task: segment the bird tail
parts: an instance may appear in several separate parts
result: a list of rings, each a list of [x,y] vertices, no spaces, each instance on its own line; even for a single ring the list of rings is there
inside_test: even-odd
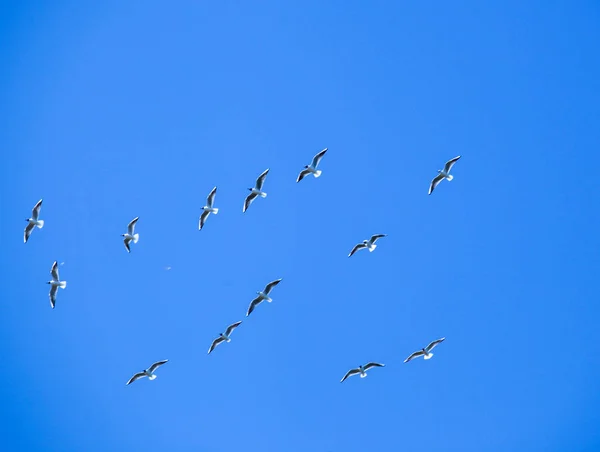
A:
[[[259,195],[260,197],[265,198],[267,197],[267,193],[263,192],[262,191]]]
[[[364,373],[360,375],[360,378],[364,378],[368,375],[365,373]]]
[[[65,281],[61,281],[60,284],[60,288],[65,289],[67,285],[67,282]]]
[[[451,175],[447,175],[446,178],[448,181],[452,181],[453,180],[453,176]]]
[[[149,380],[154,380],[156,377],[155,373],[154,375],[153,373],[149,378]]]
[[[313,172],[314,177],[316,178],[321,177],[319,176],[323,173],[322,172],[321,170],[317,170],[314,174]]]
[[[138,242],[139,238],[139,234],[137,233],[135,234],[134,234],[133,238],[133,242],[136,243]]]
[[[218,215],[219,209],[217,208],[213,208],[211,211],[212,213],[216,215],[217,213]]]
[[[38,220],[36,226],[41,229],[42,227],[43,229],[44,224],[44,220]]]
[[[369,251],[371,252],[375,251],[373,250],[378,246],[375,244],[373,244],[369,246]]]
[[[433,357],[433,353],[430,353],[424,356],[425,361],[426,360],[431,359]]]

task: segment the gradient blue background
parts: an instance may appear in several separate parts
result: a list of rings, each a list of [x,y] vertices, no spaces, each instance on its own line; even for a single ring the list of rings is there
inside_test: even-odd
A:
[[[600,6],[597,1],[276,1],[84,2],[4,2],[0,16],[0,100],[2,301],[0,305],[0,433],[2,451],[383,451],[597,451],[600,447],[600,362],[598,282],[600,129]],[[447,159],[461,154],[454,180],[427,197],[428,183]],[[266,200],[257,200],[245,215],[241,211],[246,189],[267,166]],[[262,305],[246,320],[244,314],[257,289],[282,276],[272,304]],[[24,220],[41,197],[46,226],[23,245]],[[54,259],[68,284],[51,310],[46,283]],[[447,337],[433,360],[402,363],[408,354],[440,336]],[[324,146],[323,177],[294,183],[298,172]],[[218,213],[199,233],[196,221],[207,194],[216,184]],[[245,319],[232,341],[206,356],[211,340],[231,322]],[[348,369],[373,359],[387,364],[364,378],[338,382]],[[169,359],[155,380],[124,384],[133,373],[160,359]],[[374,233],[388,233],[375,252],[346,257],[353,245]],[[136,215],[141,239],[128,255],[119,236]]]

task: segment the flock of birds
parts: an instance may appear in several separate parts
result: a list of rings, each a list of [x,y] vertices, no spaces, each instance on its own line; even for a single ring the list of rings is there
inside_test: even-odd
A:
[[[245,199],[243,206],[243,213],[247,210],[256,198],[267,198],[267,193],[263,191],[263,186],[270,169],[266,169],[257,179],[254,187],[247,189],[251,192]],[[60,280],[57,260],[52,264],[51,273],[52,279],[46,283],[51,286],[49,294],[51,307],[55,308],[57,294],[59,288],[65,289],[68,282]],[[44,221],[39,218],[43,200],[39,200],[33,208],[31,218],[26,219],[27,223],[24,233],[24,242],[27,243],[34,229],[44,227]],[[280,278],[267,284],[263,290],[257,292],[257,295],[251,302],[245,315],[249,316],[263,301],[272,302],[270,295],[271,291],[283,280]],[[298,183],[311,173],[317,179],[323,172],[317,168],[328,149],[326,148],[314,156],[310,164],[305,166],[296,178]],[[431,181],[428,194],[431,195],[435,188],[444,180],[451,181],[453,177],[450,172],[455,163],[459,160],[460,155],[446,162],[443,170],[438,170],[438,175]],[[214,204],[217,189],[215,186],[208,195],[206,204],[203,208],[199,220],[199,231],[203,228],[210,214],[218,214],[219,210]],[[126,233],[121,234],[127,252],[131,252],[131,243],[136,244],[139,240],[139,234],[134,232],[139,217],[135,217],[128,225]],[[212,353],[218,345],[231,341],[231,335],[235,329],[241,325],[242,321],[238,321],[228,326],[212,343],[207,354]],[[155,371],[169,360],[163,360],[153,363],[150,367],[135,374],[127,381],[126,386],[141,378],[148,377],[150,381],[156,378]],[[422,356],[426,361],[433,356],[432,349],[445,340],[445,337],[433,341],[425,347],[411,354],[404,362],[405,363]],[[344,382],[350,376],[358,375],[362,378],[367,377],[367,371],[376,367],[385,367],[383,363],[371,362],[356,368],[350,369],[340,381]],[[347,256],[350,257],[360,250],[366,248],[372,253],[377,246],[375,242],[379,239],[386,237],[386,234],[376,234],[369,239],[355,245]]]

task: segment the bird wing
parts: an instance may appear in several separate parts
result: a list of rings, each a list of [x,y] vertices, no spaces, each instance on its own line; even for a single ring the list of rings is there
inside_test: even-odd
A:
[[[128,233],[129,235],[133,235],[134,234],[135,226],[139,218],[140,217],[135,217],[128,225]]]
[[[316,169],[322,158],[325,154],[326,153],[328,148],[325,148],[313,157],[313,159],[311,163],[311,166]]]
[[[202,230],[206,220],[210,214],[210,212],[208,211],[203,211],[200,217],[199,222],[199,230]]]
[[[42,200],[39,200],[36,204],[32,210],[32,218],[33,220],[37,220],[38,218],[42,203]]]
[[[350,376],[360,373],[360,369],[356,368],[348,371],[341,380],[340,382],[343,382]]]
[[[267,169],[257,178],[256,182],[256,186],[255,186],[257,190],[262,190],[262,187],[264,183],[266,177],[269,171],[269,169]]]
[[[270,292],[270,291],[282,281],[282,278],[278,279],[269,283],[265,286],[264,292],[267,296]]]
[[[350,257],[357,251],[366,247],[366,245],[362,243],[356,244],[349,254],[348,257]]]
[[[228,336],[232,333],[232,331],[236,329],[242,322],[243,321],[239,321],[227,327],[226,332],[225,330],[225,335]]]
[[[246,316],[248,316],[254,311],[255,307],[263,301],[264,300],[260,297],[257,297],[250,303]]]
[[[404,362],[405,364],[413,359],[418,357],[424,355],[424,351],[423,353],[422,349],[411,354]]]
[[[452,159],[447,162],[446,163],[444,167],[444,171],[447,175],[448,174],[454,165],[461,157],[462,156],[458,156]]]
[[[445,177],[441,174],[438,174],[431,182],[428,194],[430,195],[437,186],[444,178]]]
[[[28,243],[27,242],[31,234],[33,229],[34,229],[35,225],[34,223],[28,223],[24,231],[24,243]]]
[[[51,271],[52,278],[56,281],[60,281],[59,276],[58,265],[57,261],[55,261],[52,266]]]
[[[161,366],[168,362],[168,360],[163,360],[161,361],[155,362],[155,363],[151,365],[149,369],[148,369],[150,373],[152,373]]]
[[[226,340],[226,339],[221,336],[220,336],[214,340],[211,345],[209,349],[208,354],[210,354],[216,347],[218,345],[222,342]]]
[[[297,183],[299,182],[311,172],[307,169],[303,169],[299,174],[297,178]]]
[[[430,343],[426,348],[427,353],[428,353],[439,344],[445,340],[445,338],[440,338],[442,339],[435,340]]]
[[[207,206],[212,208],[216,192],[217,188],[218,187],[214,187],[207,197]]]
[[[371,243],[374,243],[380,238],[386,237],[386,234],[375,234],[377,235],[373,235],[370,240]]]
[[[385,367],[385,365],[383,364],[378,363],[374,362],[370,362],[364,366],[364,369],[365,371],[371,368],[376,367]]]
[[[124,239],[124,244],[128,252],[130,252],[130,245],[129,245],[131,241],[131,239],[127,238]]]
[[[139,372],[132,376],[126,384],[127,385],[128,385],[137,380],[146,376],[147,375],[143,372]]]
[[[54,309],[56,301],[56,297],[58,289],[58,286],[52,285],[50,291],[49,295],[51,306]]]
[[[255,193],[250,193],[246,198],[244,204],[243,211],[244,213],[253,201],[258,195]]]

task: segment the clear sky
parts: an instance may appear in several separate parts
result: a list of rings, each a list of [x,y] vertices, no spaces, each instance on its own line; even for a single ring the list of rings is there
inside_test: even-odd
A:
[[[3,451],[251,451],[270,452],[407,451],[416,452],[597,451],[600,447],[600,344],[598,340],[599,186],[595,171],[600,165],[600,4],[596,1],[218,1],[24,1],[4,2],[0,12],[0,100],[2,301],[0,305],[0,435]],[[270,303],[243,317],[254,293],[276,278],[283,278]],[[52,311],[48,298],[49,269],[55,259],[67,284]],[[322,176],[294,183],[299,170],[324,146],[330,149],[321,163]],[[427,196],[429,182],[446,160],[460,154],[453,178]],[[268,194],[242,213],[243,200],[257,175],[271,168],[264,187]],[[45,227],[23,244],[25,220],[40,197]],[[198,232],[199,210],[214,185],[219,212]],[[353,245],[375,233],[386,233],[375,252],[346,257]],[[124,384],[134,373],[161,359],[170,359],[155,379]],[[403,363],[408,354],[445,335],[432,360]],[[244,319],[229,342],[207,357],[208,345],[228,324]],[[339,383],[346,370],[374,359],[387,367]],[[137,215],[140,240],[128,255],[119,236]]]

